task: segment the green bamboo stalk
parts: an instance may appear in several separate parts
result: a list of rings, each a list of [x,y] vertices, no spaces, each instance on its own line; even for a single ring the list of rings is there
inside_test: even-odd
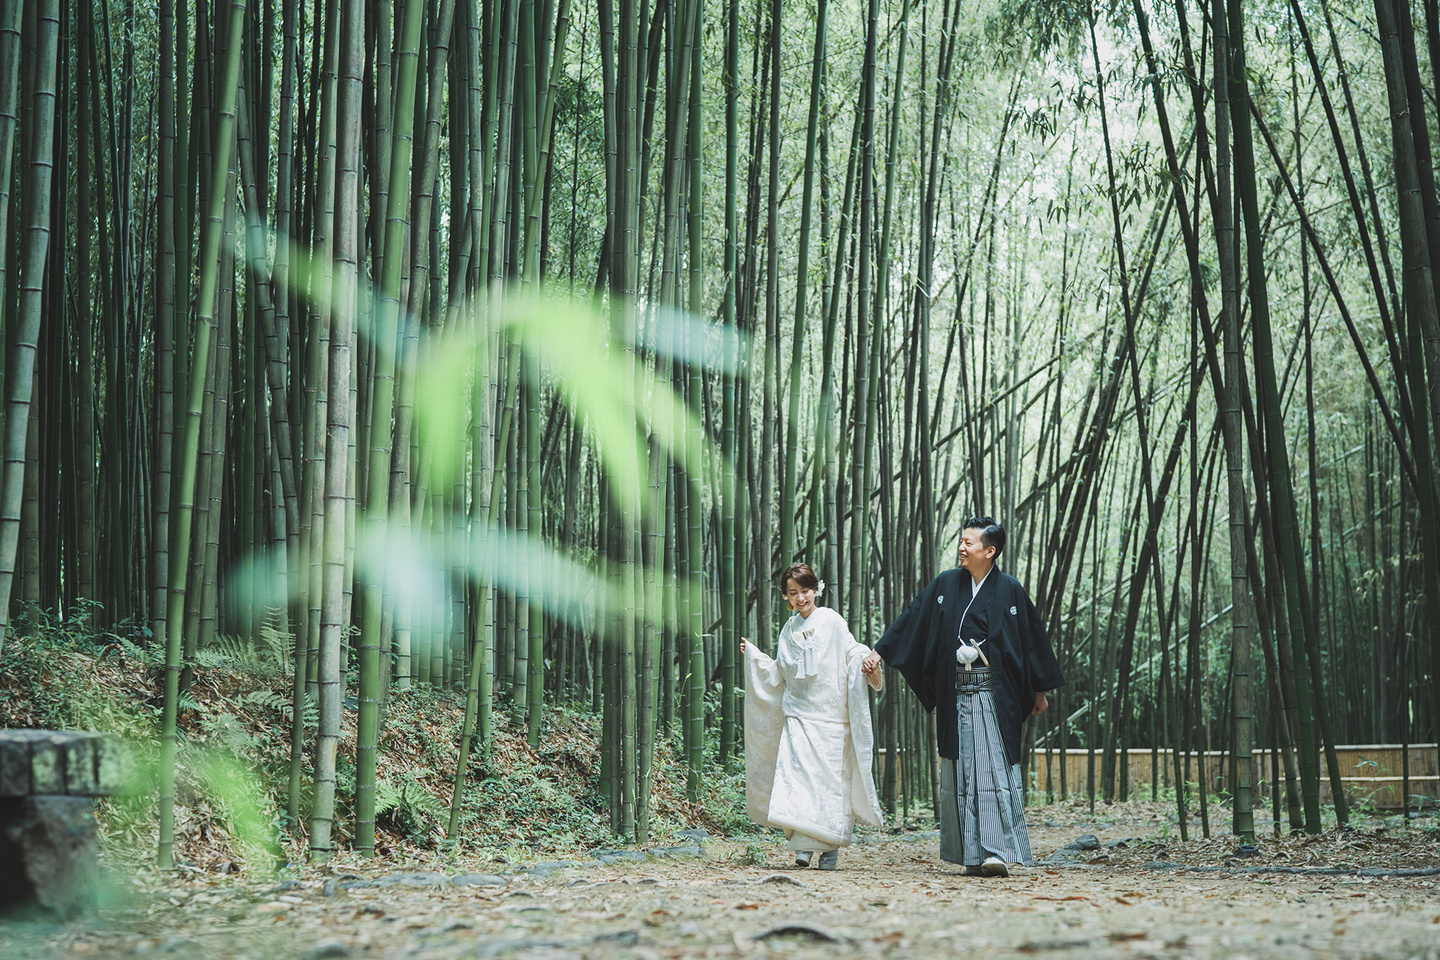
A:
[[[635,819],[635,842],[643,844],[650,840],[650,789],[652,784],[657,710],[657,664],[667,626],[667,607],[673,592],[662,585],[662,576],[667,580],[671,572],[659,569],[666,552],[665,545],[676,522],[678,510],[667,508],[668,477],[663,450],[654,435],[646,438],[649,489],[644,508],[641,562],[643,571],[642,598],[645,615],[638,644],[637,712],[637,789]]]
[[[688,20],[691,31],[687,117],[689,125],[686,146],[690,159],[687,185],[689,278],[688,311],[693,318],[703,314],[704,259],[703,246],[704,197],[702,129],[703,125],[703,40],[704,0],[693,0]],[[698,794],[704,761],[703,726],[703,698],[707,676],[700,670],[691,670],[688,676],[687,701],[702,704],[686,716],[693,721],[698,711],[700,723],[690,727],[686,797]],[[686,567],[694,584],[703,568],[704,536],[701,477],[683,474],[690,504]],[[730,721],[729,744],[734,743],[733,679],[735,648],[722,633],[717,654],[722,673],[720,719],[722,730],[721,759],[727,758],[725,723]],[[703,384],[701,367],[692,360],[681,400],[692,412],[692,430],[689,438],[690,450],[706,449],[701,417],[694,414],[702,408]],[[704,610],[700,603],[691,603],[689,610],[689,664],[704,666]],[[713,474],[733,472],[729,460],[709,471]],[[730,677],[725,676],[728,661]]]
[[[1221,317],[1225,357],[1224,374],[1226,459],[1230,520],[1232,611],[1231,678],[1233,697],[1231,757],[1235,771],[1233,821],[1233,834],[1253,842],[1253,758],[1252,630],[1251,596],[1245,558],[1247,535],[1248,495],[1245,489],[1239,399],[1243,366],[1239,316],[1238,270],[1232,213],[1231,170],[1230,33],[1225,4],[1220,0],[1213,3],[1216,165],[1217,190],[1212,207],[1221,270],[1223,306]]]
[[[639,364],[632,344],[638,326],[635,302],[638,295],[641,187],[640,165],[643,146],[639,113],[644,99],[642,79],[644,59],[639,47],[640,21],[638,0],[620,0],[618,68],[617,207],[613,237],[620,251],[611,258],[618,293],[623,299],[618,309],[612,310],[612,344],[624,344],[623,407],[628,421],[635,421]],[[616,622],[619,708],[619,832],[633,838],[637,827],[638,672],[636,667],[639,614],[636,601],[639,578],[636,571],[639,504],[635,495],[625,493],[620,504],[617,542],[618,585],[625,604]],[[619,487],[639,490],[638,482]]]
[[[287,315],[289,298],[288,283],[288,199],[280,199],[276,206],[284,211],[276,231],[280,238],[273,268],[268,265],[268,243],[261,217],[264,189],[258,170],[260,166],[250,138],[249,106],[243,102],[238,107],[239,155],[240,179],[247,212],[246,235],[246,257],[253,283],[253,294],[246,299],[251,321],[258,329],[254,349],[265,351],[265,367],[262,381],[270,396],[269,426],[275,440],[274,449],[280,483],[278,501],[280,515],[284,517],[285,535],[279,539],[286,549],[288,562],[299,520],[298,494],[294,464],[285,345],[278,333]],[[283,152],[280,168],[283,174],[279,196],[285,198],[289,194],[288,163]],[[294,133],[282,118],[282,139]]]
[[[780,512],[780,556],[783,565],[796,559],[795,515],[800,413],[801,373],[804,358],[806,297],[807,299],[816,156],[826,45],[827,0],[819,0],[815,13],[816,24],[813,50],[810,99],[808,112],[796,283],[795,319],[793,323],[789,377],[789,409],[786,421],[786,438]]]
[[[25,1],[6,4],[0,12],[0,306],[9,303],[8,293],[9,245],[10,235],[9,218],[12,201],[11,189],[15,139],[18,125],[17,107],[20,97],[20,51],[22,10]]]
[[[77,123],[80,133],[74,145],[77,156],[76,212],[77,232],[75,252],[79,283],[76,324],[76,342],[80,396],[95,398],[94,323],[91,313],[90,279],[92,275],[90,238],[92,213],[91,194],[91,142],[85,135],[91,125],[89,87],[98,81],[91,71],[89,58],[78,56],[76,65],[77,83]],[[95,402],[79,403],[77,480],[75,493],[77,520],[76,541],[77,599],[100,600],[96,590],[96,499]],[[82,30],[89,28],[91,11],[88,3],[82,5],[78,17]],[[109,250],[102,253],[108,260]]]
[[[512,703],[522,711],[529,702],[530,650],[529,587],[532,572],[527,565],[518,569],[516,587],[509,596],[507,633],[509,640],[507,659],[510,669]],[[529,514],[526,484],[528,473],[526,466],[528,432],[523,421],[528,402],[529,388],[523,377],[526,358],[523,352],[519,359],[522,369],[517,416],[521,417],[507,466],[509,471],[507,494],[508,527],[523,536],[529,533]],[[518,227],[512,234],[511,256],[517,256],[523,234]],[[518,215],[520,201],[517,195],[514,205]],[[516,179],[517,193],[523,181]]]
[[[378,346],[372,371],[371,424],[366,472],[365,525],[368,543],[386,535],[391,475],[391,421],[394,391],[404,230],[395,225],[404,219],[409,200],[406,188],[413,144],[408,134],[412,124],[418,53],[424,7],[422,0],[408,0],[401,9],[400,44],[397,50],[396,118],[391,146],[386,216],[384,275],[380,285],[375,337]],[[379,565],[370,565],[364,573],[359,667],[360,675],[356,765],[356,850],[367,855],[374,855],[376,755],[380,721],[383,582]]]
[[[563,510],[560,539],[572,556],[579,556],[586,549],[580,529],[580,512],[582,504],[582,460],[584,439],[582,418],[572,414],[563,492]],[[579,600],[572,598],[567,605],[566,622],[563,627],[563,642],[555,682],[555,690],[560,698],[571,703],[584,702],[584,691],[578,686],[581,675],[579,659],[584,639]]]
[[[838,494],[847,470],[843,452],[847,443],[844,430],[837,430],[837,419],[844,398],[837,391],[835,372],[835,350],[840,327],[839,310],[842,299],[850,306],[849,298],[842,295],[842,286],[856,248],[850,244],[852,217],[855,208],[857,172],[861,154],[860,141],[864,111],[855,109],[847,155],[846,172],[827,293],[828,301],[822,350],[821,402],[817,416],[817,446],[823,450],[823,472],[825,515],[829,525],[826,549],[826,567],[838,576],[845,574],[846,552]],[[848,585],[842,582],[839,596],[830,602],[837,607],[848,601]],[[848,332],[849,317],[847,312],[846,328]]]
[[[538,125],[534,140],[534,166],[533,175],[537,181],[544,179],[550,166],[551,148],[559,93],[560,79],[564,70],[564,51],[571,23],[570,7],[572,0],[559,0],[553,47],[550,55],[548,84],[545,90],[535,92],[537,100],[535,111]],[[540,268],[540,210],[546,194],[536,182],[527,194],[526,217],[526,241],[521,275],[530,283],[538,280]]]
[[[954,25],[959,9],[958,1],[942,15],[940,47],[929,149],[929,170],[924,203],[921,209],[921,243],[918,254],[915,300],[917,317],[918,377],[916,400],[919,472],[918,496],[920,529],[917,537],[919,552],[918,571],[911,588],[916,589],[931,580],[938,571],[939,557],[935,511],[930,507],[935,501],[934,477],[935,461],[929,394],[931,318],[934,293],[934,253],[937,243],[939,193],[944,170],[948,169],[949,159],[941,145],[942,131],[950,116],[951,78],[958,33]],[[1064,328],[1064,307],[1062,299],[1060,330]],[[931,766],[938,778],[938,766],[932,757]],[[1062,298],[1065,290],[1062,253]],[[1057,341],[1064,334],[1057,332]],[[936,788],[932,785],[932,799]]]
[[[347,548],[354,540],[354,520],[351,512],[350,465],[352,339],[358,303],[359,189],[361,170],[361,98],[364,57],[364,0],[341,0],[337,57],[335,179],[335,203],[326,439],[324,461],[324,535],[322,547],[323,572],[319,648],[319,729],[316,742],[309,856],[312,862],[325,862],[333,855],[332,830],[334,817],[336,765],[343,699],[342,658],[345,654]]]
[[[429,496],[428,477],[423,463],[414,462],[414,375],[418,367],[420,327],[428,323],[427,304],[432,312],[440,307],[431,287],[438,283],[438,273],[432,271],[431,247],[435,241],[433,212],[444,79],[454,21],[454,1],[446,0],[438,7],[428,46],[417,45],[415,71],[428,70],[428,83],[409,82],[413,96],[398,95],[394,128],[396,138],[420,136],[422,144],[419,160],[410,165],[409,207],[392,205],[386,233],[386,273],[403,279],[408,272],[409,289],[406,310],[400,321],[399,361],[395,367],[394,439],[389,478],[390,521],[399,540],[419,535],[413,524],[421,522]],[[407,594],[392,600],[397,647],[409,652],[412,668],[418,664],[421,678],[442,686],[444,650],[433,631],[418,637],[423,659],[417,664],[410,648],[416,641],[413,625],[413,601]],[[403,265],[399,262],[404,250],[392,245],[409,236],[409,256]],[[408,65],[397,63],[397,70],[403,74]],[[427,63],[417,62],[424,55]]]
[[[21,188],[27,198],[23,230],[17,328],[5,380],[7,400],[4,434],[4,470],[0,488],[0,650],[9,628],[9,606],[18,550],[25,471],[26,447],[34,380],[35,359],[43,310],[43,283],[50,242],[50,199],[56,112],[59,36],[59,12],[56,0],[37,0],[35,58],[28,86],[33,100],[27,130],[29,134]]]
[[[866,582],[862,547],[868,535],[866,525],[870,490],[864,441],[868,422],[870,377],[871,274],[873,265],[873,191],[875,160],[875,120],[876,51],[878,28],[878,0],[870,0],[868,7],[864,75],[862,79],[862,122],[859,147],[861,153],[859,202],[860,212],[857,246],[859,265],[856,278],[857,314],[854,343],[853,426],[849,489],[852,504],[850,533],[848,537],[847,620],[853,623],[864,623],[865,597],[860,585]]]
[[[1279,393],[1275,372],[1263,240],[1260,227],[1248,83],[1245,74],[1245,49],[1241,0],[1229,0],[1231,60],[1229,78],[1233,114],[1236,181],[1241,203],[1246,242],[1248,291],[1251,306],[1255,369],[1266,443],[1275,522],[1296,666],[1303,674],[1306,662],[1305,636],[1307,621],[1301,608],[1300,559],[1296,529],[1296,516],[1286,437],[1281,419]],[[1313,834],[1321,830],[1311,691],[1303,681],[1296,686],[1299,721],[1299,744],[1306,831]]]
[[[409,45],[397,51],[397,76],[394,150],[404,143],[407,162],[414,143],[409,139],[410,128],[423,126],[424,134],[419,161],[413,168],[413,199],[408,208],[409,224],[402,224],[408,207],[399,207],[399,218],[387,212],[385,267],[387,276],[394,276],[401,264],[391,262],[396,247],[392,232],[398,225],[402,241],[408,230],[411,241],[408,312],[417,317],[422,314],[432,267],[427,253],[433,225],[434,191],[438,166],[440,130],[444,105],[444,85],[455,16],[455,0],[440,0],[427,65],[429,72],[424,113],[416,113],[416,96],[419,88],[413,72],[418,71],[419,35],[412,53]],[[395,190],[396,159],[392,152],[390,190]],[[402,43],[408,44],[411,37],[402,34]],[[404,56],[412,57],[409,63],[399,59]],[[408,367],[398,373],[403,377],[408,373]]]
[[[461,805],[477,719],[480,721],[479,732],[482,745],[488,745],[490,736],[488,709],[493,679],[493,651],[484,638],[492,635],[485,631],[486,609],[491,592],[487,576],[479,585],[474,623],[476,627],[475,650],[471,660],[467,689],[467,697],[451,800],[447,837],[457,839]],[[503,409],[496,437],[497,463],[502,462],[508,450],[514,417],[520,372],[518,356],[511,356],[505,381]],[[487,511],[481,536],[485,538],[480,547],[484,559],[479,567],[486,570],[500,559],[488,541],[488,532],[497,529],[505,471],[496,469],[491,472]]]
[[[490,144],[493,131],[495,145],[492,164],[489,148],[482,152],[483,199],[481,205],[482,243],[478,266],[489,279],[487,314],[496,316],[503,307],[502,292],[506,274],[504,252],[508,242],[510,222],[514,112],[513,105],[517,70],[520,8],[519,0],[512,0],[492,10],[490,50],[500,49],[499,57],[489,56],[486,63],[495,65],[486,89],[483,123],[486,129],[484,144]],[[509,684],[513,672],[504,669],[504,654],[513,655],[513,647],[506,644],[509,634],[501,634],[505,611],[514,609],[509,595],[496,595],[495,628],[488,638],[488,650],[481,656],[486,667],[477,675],[472,673],[472,686],[480,686],[478,710],[479,735],[483,746],[488,747],[492,732],[490,716],[494,682],[498,677],[503,688]],[[498,521],[501,508],[513,509],[513,500],[501,503],[515,444],[509,443],[496,448],[493,471],[491,517]],[[510,342],[502,349],[493,349],[492,354],[502,359],[507,378],[519,378],[519,350]],[[476,624],[477,637],[485,630],[484,609],[482,604]],[[507,413],[516,401],[516,393],[503,394]],[[500,334],[486,334],[489,345],[500,348]],[[456,777],[464,776],[462,766]]]
[[[1417,370],[1411,372],[1412,399],[1419,413],[1426,402],[1432,427],[1440,439],[1440,276],[1434,266],[1440,259],[1440,235],[1426,208],[1434,209],[1434,198],[1425,196],[1424,187],[1427,172],[1420,160],[1430,154],[1423,96],[1419,95],[1413,44],[1404,42],[1413,28],[1409,23],[1409,8],[1382,0],[1375,0],[1391,121],[1391,140],[1402,241],[1403,285],[1407,314],[1414,314],[1407,326],[1412,347],[1423,354],[1425,394],[1414,394],[1421,385]],[[1428,622],[1432,676],[1440,665],[1440,617],[1430,615]],[[1433,598],[1440,587],[1440,571],[1431,549],[1427,549],[1424,571],[1427,593]],[[1433,547],[1440,539],[1434,534],[1435,496],[1433,487],[1421,501],[1431,518],[1427,547]],[[1433,710],[1440,718],[1440,684],[1431,682]],[[1416,435],[1425,429],[1424,420],[1417,416]]]
[[[33,390],[35,359],[43,308],[43,279],[49,251],[51,181],[55,132],[59,36],[59,13],[57,0],[37,0],[35,57],[29,86],[33,100],[27,131],[30,135],[21,188],[30,201],[26,204],[21,251],[18,322],[5,380],[8,395],[4,431],[4,469],[0,489],[0,651],[9,628],[9,606],[18,550],[25,471],[26,445]]]
[[[172,510],[170,557],[181,558],[189,556],[202,411],[212,332],[226,201],[225,191],[217,186],[207,197],[200,260],[202,267],[194,328],[194,347],[191,362],[183,441],[175,455],[179,481],[174,490],[176,509]],[[168,870],[173,864],[174,793],[178,702],[188,564],[180,561],[171,565],[168,601],[165,682],[161,733],[159,866]],[[231,0],[226,24],[227,39],[217,95],[217,123],[211,185],[225,185],[231,165],[241,46],[245,17],[245,0]]]
[[[692,634],[693,598],[679,587],[694,576],[690,546],[691,518],[700,508],[700,501],[690,496],[689,482],[679,464],[688,463],[689,433],[678,436],[671,469],[653,434],[650,439],[649,461],[650,501],[647,506],[650,545],[645,562],[647,586],[647,646],[642,655],[640,739],[640,835],[648,838],[650,811],[648,799],[653,772],[654,735],[652,690],[657,657],[672,637],[681,649],[680,660],[687,679],[704,672],[703,642],[697,659],[697,637]],[[656,208],[661,224],[656,237],[661,253],[660,304],[677,309],[681,306],[678,284],[683,242],[680,210],[686,184],[691,72],[694,53],[691,3],[667,7],[665,28],[666,152],[662,176],[663,201]],[[652,398],[652,412],[676,424],[675,416],[683,407],[689,380],[678,352],[685,333],[675,322],[658,319],[665,348],[674,358],[670,363],[669,380],[676,389]],[[703,742],[697,743],[695,725],[683,725],[682,747],[688,763],[687,792],[698,778],[697,764],[703,756]],[[688,720],[693,692],[687,681],[684,686]],[[668,691],[671,672],[668,655],[665,664]],[[663,370],[663,360],[656,358],[656,374]]]
[[[493,138],[495,85],[481,65],[481,32],[483,15],[477,0],[467,0],[465,21],[469,87],[467,99],[470,131],[468,164],[469,182],[468,217],[473,254],[471,271],[475,279],[472,288],[481,286],[488,264],[491,143]],[[492,485],[495,463],[493,449],[495,380],[491,368],[498,351],[485,350],[471,375],[470,407],[471,425],[470,517],[472,525],[490,509],[488,494]],[[493,632],[488,624],[491,589],[483,579],[474,585],[470,626],[472,641],[471,674],[467,689],[467,711],[478,726],[483,742],[488,742],[493,684]],[[466,316],[469,332],[478,345],[489,346],[492,337],[485,331],[486,298],[478,291]],[[468,761],[468,738],[462,738],[462,768]],[[479,702],[471,709],[471,695]]]
[[[186,637],[185,653],[188,661],[199,649],[211,648],[218,634],[219,598],[219,542],[222,530],[224,493],[229,454],[236,298],[235,291],[235,264],[237,201],[235,160],[224,181],[226,201],[221,241],[215,325],[205,411],[202,422],[200,483],[197,487],[197,521],[203,524],[203,538],[197,537],[192,545],[192,562],[196,565],[187,601],[194,605],[197,632]],[[237,96],[237,131],[241,103],[244,99],[243,74]],[[182,676],[182,688],[187,688],[192,672],[188,664]],[[118,497],[111,493],[112,509],[119,510]],[[119,477],[111,477],[112,489]]]
[[[519,699],[517,688],[517,655],[522,666],[528,654],[528,646],[523,655],[519,654],[519,629],[517,611],[519,592],[516,587],[523,582],[523,577],[517,577],[515,584],[499,592],[497,605],[496,644],[497,677],[502,691],[509,695],[512,703]],[[524,444],[521,428],[516,426],[516,434],[501,465],[505,480],[502,489],[504,526],[508,529],[517,529],[522,518],[517,508],[519,496],[517,461],[519,447]],[[512,361],[517,365],[522,362],[517,349]],[[523,690],[523,672],[519,678]],[[521,402],[517,391],[517,405]]]
[[[769,29],[766,37],[769,66],[768,119],[766,126],[769,151],[765,189],[766,204],[765,211],[766,236],[764,329],[759,347],[761,360],[761,449],[768,453],[759,460],[758,502],[753,506],[758,512],[753,530],[756,555],[754,570],[756,599],[757,635],[768,640],[775,635],[773,620],[775,614],[773,544],[772,535],[778,465],[768,452],[776,449],[780,442],[779,403],[780,325],[779,198],[782,187],[780,177],[780,103],[782,76],[783,2],[771,0]],[[797,456],[792,448],[782,452],[785,459]],[[788,521],[781,517],[782,528]]]
[[[526,700],[527,742],[533,749],[539,747],[543,716],[545,680],[544,640],[545,636],[545,573],[532,565],[527,571],[528,601],[528,651]],[[525,439],[526,470],[525,489],[527,513],[526,526],[532,538],[543,538],[542,513],[543,490],[540,469],[540,411],[541,381],[539,356],[534,350],[523,353],[526,380]]]
[[[132,127],[129,114],[130,96],[123,92],[129,85],[122,81],[122,106],[117,110],[115,96],[116,83],[92,84],[92,115],[95,121],[96,173],[105,170],[107,174],[96,177],[97,199],[99,248],[108,254],[99,261],[97,282],[101,303],[100,352],[105,367],[105,406],[118,415],[105,417],[101,423],[105,456],[99,472],[100,496],[110,517],[133,516],[123,465],[132,461],[129,432],[121,428],[127,403],[130,364],[123,362],[126,321],[129,307],[125,294],[132,257],[125,224],[129,200],[128,175],[128,144]],[[132,572],[136,525],[112,524],[108,532],[110,583],[107,614],[122,621],[130,615],[133,592]],[[117,76],[113,58],[114,42],[110,27],[109,4],[100,5],[100,28],[87,31],[85,53],[91,59],[91,72],[98,76],[102,68],[109,77]],[[104,44],[103,69],[96,48],[96,43]],[[112,118],[106,140],[102,118]],[[118,75],[133,78],[133,69]],[[104,110],[99,103],[102,89],[104,94]],[[116,239],[112,247],[110,236],[112,230]],[[103,150],[105,162],[99,162]]]
[[[736,588],[737,546],[739,539],[737,501],[741,488],[738,478],[736,414],[737,385],[734,371],[739,355],[739,329],[737,320],[738,176],[738,51],[739,43],[738,0],[733,0],[727,6],[724,60],[720,79],[725,93],[724,227],[721,310],[725,334],[725,367],[722,375],[721,454],[729,469],[719,478],[722,528],[719,533],[722,555],[720,578],[722,625],[721,648],[721,760],[729,770],[734,768],[736,737],[736,662],[739,637],[744,628],[744,587]],[[703,704],[694,692],[703,689],[704,678],[691,677],[685,724],[695,739],[703,732]],[[699,151],[698,137],[690,147]],[[698,256],[692,241],[691,258]]]
[[[713,540],[716,521],[715,512],[704,508],[701,476],[678,472],[676,482],[683,486],[688,503],[688,523],[683,540],[689,579],[676,584],[677,588],[686,592],[687,607],[675,611],[676,618],[688,617],[688,625],[682,620],[675,628],[676,641],[685,643],[685,663],[698,665],[701,669],[687,671],[682,680],[688,684],[687,701],[702,700],[714,674],[723,667],[724,641],[718,638],[707,643],[706,623],[716,621],[719,611],[706,610],[706,599],[712,595],[703,566],[703,559],[707,552],[705,541],[708,529]],[[690,742],[692,748],[687,757],[687,792],[692,782],[697,793],[703,788],[707,746],[691,732]],[[728,471],[711,448],[708,452],[709,473]],[[716,716],[717,720],[723,722],[723,716]],[[699,726],[703,730],[703,715]],[[695,394],[701,389],[695,385]]]
[[[310,192],[308,208],[313,268],[308,278],[307,359],[301,408],[306,416],[302,441],[304,469],[301,511],[304,534],[302,544],[306,609],[305,632],[306,694],[318,701],[318,681],[325,526],[325,430],[327,422],[331,313],[333,223],[335,195],[335,77],[341,30],[331,28],[337,20],[337,0],[315,0],[315,20],[319,22],[324,9],[323,41],[313,44],[312,81],[317,140],[310,177],[319,185]]]
[[[517,80],[520,90],[520,119],[522,136],[518,142],[521,164],[521,178],[518,185],[516,214],[523,218],[515,224],[521,249],[518,266],[526,280],[539,271],[539,239],[538,206],[541,196],[538,119],[540,93],[536,55],[537,11],[533,0],[522,0]],[[523,613],[517,636],[517,668],[516,703],[525,709],[528,743],[538,747],[543,711],[544,677],[543,638],[543,611],[534,590],[542,585],[541,571],[529,566],[522,573],[524,591],[517,606]],[[540,510],[542,496],[539,479],[539,395],[542,388],[538,358],[529,350],[522,352],[522,377],[523,431],[517,451],[516,510],[520,528],[533,537],[543,537]],[[533,209],[537,212],[534,220],[527,214]]]
[[[451,106],[449,113],[449,155],[455,159],[450,165],[449,180],[448,223],[455,225],[450,231],[453,239],[446,256],[447,271],[446,330],[452,337],[464,325],[461,311],[467,307],[465,299],[469,265],[474,254],[473,231],[468,225],[471,136],[480,136],[480,130],[471,130],[469,32],[466,21],[470,11],[467,1],[455,3],[451,41],[452,51],[447,57],[446,99]],[[462,484],[459,502],[464,503]],[[464,449],[463,437],[457,449]],[[437,223],[434,228],[439,231],[441,224]]]
[[[493,84],[498,91],[495,161],[493,177],[493,208],[489,219],[491,230],[488,242],[489,254],[488,275],[492,285],[492,296],[499,296],[499,283],[505,279],[504,252],[510,232],[510,209],[514,176],[511,160],[514,137],[514,102],[518,55],[520,0],[507,0],[504,9],[504,22],[496,26],[502,31],[493,45],[500,48],[498,73]]]
[[[665,130],[666,154],[662,177],[663,200],[657,210],[662,226],[657,236],[662,260],[659,301],[666,306],[678,306],[677,288],[681,252],[679,215],[684,186],[686,148],[688,139],[689,73],[693,52],[688,21],[689,5],[685,4],[677,14],[674,4],[666,8],[666,125]]]
[[[160,68],[157,120],[159,131],[157,227],[155,344],[154,457],[152,528],[153,547],[151,573],[154,594],[151,604],[151,626],[156,637],[168,634],[165,595],[169,569],[169,518],[174,417],[176,305],[177,287],[176,264],[176,209],[180,183],[176,161],[178,117],[176,101],[175,36],[174,0],[161,0],[158,14]],[[0,214],[0,236],[4,233],[3,218]],[[6,178],[0,170],[0,183]]]

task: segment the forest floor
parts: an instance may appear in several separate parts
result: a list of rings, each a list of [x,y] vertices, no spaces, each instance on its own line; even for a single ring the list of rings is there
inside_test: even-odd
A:
[[[0,925],[0,952],[7,958],[139,956],[318,960],[325,957],[508,958],[594,958],[1018,956],[1160,958],[1440,958],[1440,822],[1432,815],[1405,825],[1397,817],[1368,819],[1352,831],[1275,838],[1264,821],[1258,854],[1240,860],[1228,835],[1180,842],[1168,806],[1134,801],[1089,809],[1081,803],[1031,807],[1031,839],[1039,862],[1004,879],[971,878],[939,860],[936,834],[864,832],[833,873],[795,868],[777,836],[750,842],[674,837],[677,846],[644,853],[633,850],[589,851],[572,860],[519,864],[494,855],[481,860],[345,861],[304,869],[285,882],[236,879],[200,870],[134,876],[95,917],[67,924]]]
[[[110,876],[99,912],[71,923],[0,922],[0,960],[154,957],[184,960],[321,960],[325,958],[598,958],[1035,956],[1055,958],[1383,958],[1440,960],[1440,818],[1367,817],[1347,832],[1277,837],[1257,809],[1258,853],[1237,859],[1226,807],[1211,807],[1215,837],[1180,841],[1172,803],[1036,804],[1027,809],[1036,864],[1003,879],[970,878],[940,860],[935,832],[862,830],[835,872],[795,869],[776,832],[757,834],[744,819],[742,778],[708,769],[700,801],[686,800],[684,767],[666,741],[658,752],[653,797],[655,848],[604,850],[609,818],[598,792],[599,718],[574,710],[549,711],[541,749],[526,748],[523,726],[500,712],[492,751],[476,768],[462,806],[463,855],[440,853],[463,700],[451,693],[393,693],[380,761],[382,794],[389,797],[373,861],[347,854],[324,866],[304,866],[304,836],[288,839],[281,873],[267,873],[263,845],[236,840],[247,796],[256,825],[277,821],[286,781],[289,680],[280,657],[259,647],[231,651],[195,671],[177,786],[176,871],[156,872],[153,797],[145,792],[100,803],[102,858]],[[95,639],[61,623],[39,638],[12,637],[0,662],[0,726],[111,730],[125,737],[143,759],[157,754],[154,653],[112,634]],[[215,757],[231,757],[255,773],[240,786]],[[353,714],[347,713],[341,758],[353,763]]]

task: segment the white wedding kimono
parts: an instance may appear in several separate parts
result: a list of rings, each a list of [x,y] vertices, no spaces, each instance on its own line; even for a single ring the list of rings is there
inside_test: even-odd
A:
[[[747,815],[757,823],[784,829],[791,850],[826,851],[849,845],[856,820],[880,827],[883,821],[871,773],[873,737],[866,682],[879,688],[883,682],[879,669],[868,679],[861,671],[861,663],[870,650],[853,639],[843,618],[832,609],[819,607],[807,619],[796,614],[781,628],[777,658],[773,660],[748,642],[746,646],[745,738]]]

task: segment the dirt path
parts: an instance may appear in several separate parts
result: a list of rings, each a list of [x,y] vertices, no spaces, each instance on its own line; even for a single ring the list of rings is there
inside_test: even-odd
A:
[[[543,867],[501,876],[470,875],[458,885],[453,864],[443,873],[346,875],[337,868],[281,884],[228,884],[204,876],[169,883],[83,925],[0,927],[0,956],[49,957],[318,958],[327,957],[536,958],[854,957],[1013,956],[1211,958],[1440,958],[1440,829],[1374,829],[1316,839],[1262,841],[1257,858],[1234,861],[1232,840],[1169,842],[1172,828],[1142,809],[1095,824],[1079,815],[1033,825],[1035,853],[1048,856],[1086,832],[1095,835],[1099,849],[1075,854],[1077,866],[1036,865],[1001,881],[970,878],[938,860],[938,838],[873,836],[842,853],[840,871],[793,869],[778,842],[753,846],[708,840],[701,856]],[[1365,869],[1410,870],[1411,876],[1361,876]],[[1197,869],[1144,867],[1157,859]],[[764,865],[745,862],[758,851],[766,856]],[[1275,868],[1339,873],[1274,873]]]

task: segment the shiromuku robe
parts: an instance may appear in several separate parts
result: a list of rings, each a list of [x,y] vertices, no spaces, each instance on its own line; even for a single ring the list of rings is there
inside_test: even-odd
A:
[[[792,849],[824,851],[849,845],[856,821],[878,826],[884,823],[871,774],[873,733],[862,663],[870,649],[854,640],[843,618],[831,609],[819,607],[807,619],[795,614],[781,629],[775,660],[748,643],[746,650],[745,740],[747,813],[755,823],[784,829]],[[878,670],[870,682],[878,688],[882,682]]]

